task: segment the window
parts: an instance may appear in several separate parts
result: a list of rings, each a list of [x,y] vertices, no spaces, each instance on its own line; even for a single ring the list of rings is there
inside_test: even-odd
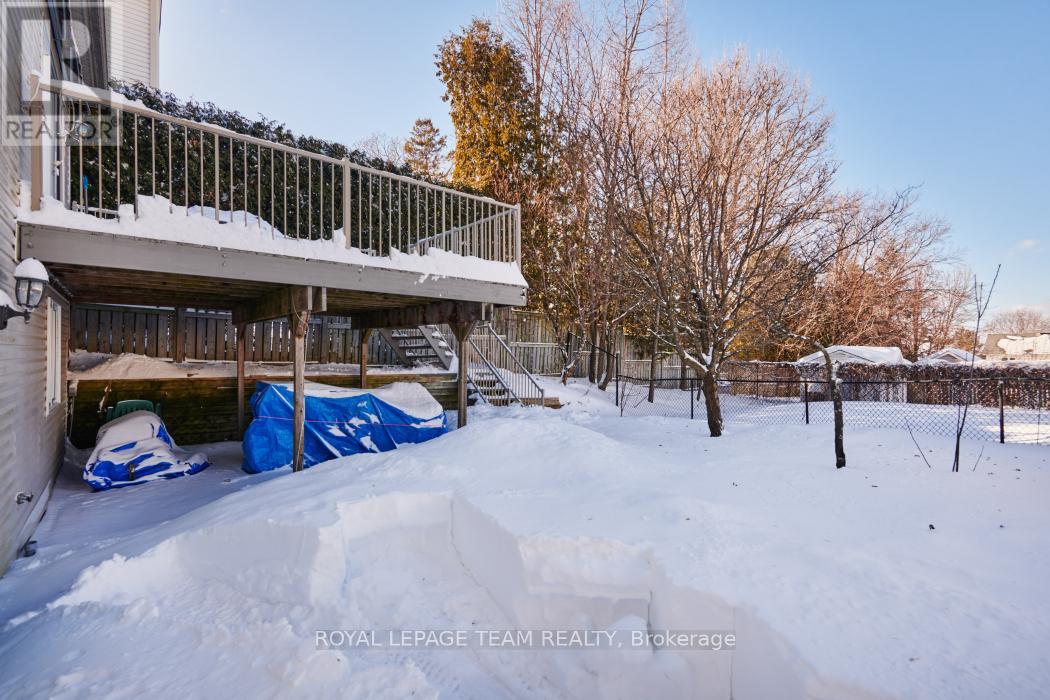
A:
[[[55,407],[61,404],[63,399],[62,390],[62,308],[52,297],[47,300],[47,331],[46,335],[47,349],[46,407],[46,413],[50,414]]]

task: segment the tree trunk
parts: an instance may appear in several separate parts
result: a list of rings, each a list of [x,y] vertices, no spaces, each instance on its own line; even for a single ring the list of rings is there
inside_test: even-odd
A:
[[[688,367],[680,358],[680,366],[679,389],[683,391],[691,390],[690,389],[688,378]]]
[[[604,363],[605,371],[599,387],[602,391],[605,391],[617,372],[619,371],[613,356],[605,355]],[[610,352],[613,345],[611,337],[611,331],[607,328],[604,337],[606,350]]]
[[[566,332],[566,339],[563,351],[563,367],[561,375],[561,384],[566,385],[568,379],[574,372],[579,360],[580,354],[572,352],[572,332]]]
[[[590,343],[590,347],[588,357],[588,381],[593,384],[597,382],[597,322],[592,319],[588,332],[588,339]]]
[[[705,401],[705,406],[707,417],[707,421],[711,437],[718,437],[722,435],[723,425],[723,420],[718,393],[717,380],[713,372],[708,371],[703,374],[701,382],[701,386]]]
[[[834,436],[836,460],[836,468],[842,468],[846,466],[846,457],[844,449],[844,423],[842,399],[837,375],[834,364],[829,354],[824,347],[820,345],[819,350],[824,354],[826,375],[833,404],[834,424]]]
[[[657,357],[658,345],[656,336],[654,334],[651,349],[651,353],[649,373],[648,402],[653,404],[655,397],[655,384],[657,365]]]

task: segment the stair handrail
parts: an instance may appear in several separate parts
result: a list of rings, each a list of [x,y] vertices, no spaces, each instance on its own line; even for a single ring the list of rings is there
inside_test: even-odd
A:
[[[507,382],[497,367],[493,365],[490,361],[475,343],[473,337],[468,336],[467,340],[473,351],[483,362],[497,381],[516,402],[522,403],[520,399]],[[479,388],[478,392],[488,404],[488,399]],[[470,365],[469,359],[466,364],[468,373]],[[460,357],[461,361],[465,358]]]
[[[483,333],[487,331],[489,337],[495,340],[509,360],[508,364],[513,363],[517,370],[511,369],[512,373],[524,377],[526,381],[526,387],[531,384],[542,405],[545,398],[545,391],[533,374],[528,370],[501,336],[492,328],[491,323],[478,324],[475,329],[475,333],[479,332]],[[516,392],[512,390],[499,372],[493,372],[497,375],[498,380],[519,403],[524,403]],[[474,340],[474,333],[467,337],[471,346],[491,369],[492,365],[480,350]]]

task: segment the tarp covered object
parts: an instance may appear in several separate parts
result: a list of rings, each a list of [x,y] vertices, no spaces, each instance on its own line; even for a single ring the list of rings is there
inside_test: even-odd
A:
[[[159,479],[169,479],[199,472],[209,465],[206,456],[200,453],[191,454],[177,448],[158,415],[147,411],[135,411],[107,423],[98,430],[95,448],[83,471],[83,477],[96,491],[145,483]]]
[[[448,426],[441,405],[419,383],[397,382],[374,390],[347,389],[307,381],[305,403],[304,466],[308,467],[343,456],[367,452],[381,452],[395,449],[402,444],[423,442],[443,434]],[[292,460],[294,393],[290,382],[258,382],[251,403],[253,419],[246,431],[243,442],[243,469],[251,474],[288,466]]]

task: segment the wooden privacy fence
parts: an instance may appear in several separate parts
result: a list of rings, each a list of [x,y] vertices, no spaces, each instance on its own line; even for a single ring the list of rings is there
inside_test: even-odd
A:
[[[187,359],[229,361],[236,360],[236,335],[230,312],[219,311],[85,304],[73,306],[69,349],[113,354],[132,353],[179,361]],[[307,362],[324,363],[356,363],[358,359],[358,331],[352,329],[348,318],[316,316],[310,319],[306,341]],[[247,328],[246,360],[253,362],[291,362],[292,338],[287,319],[253,323]],[[399,363],[397,355],[377,333],[370,338],[369,364],[393,365]]]

